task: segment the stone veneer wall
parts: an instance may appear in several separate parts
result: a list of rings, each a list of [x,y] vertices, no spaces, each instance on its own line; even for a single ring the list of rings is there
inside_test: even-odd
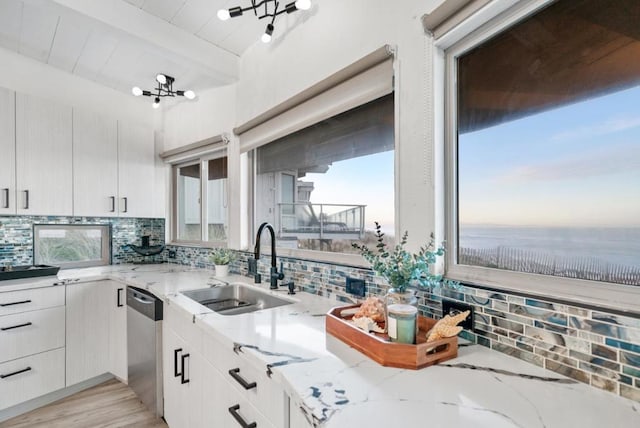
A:
[[[112,264],[139,262],[144,258],[135,253],[127,245],[132,243],[140,246],[140,236],[149,234],[152,245],[164,242],[165,236],[165,219],[128,218],[76,217],[56,216],[0,216],[0,267],[7,261],[14,265],[33,265],[33,224],[88,224],[111,225],[112,231]],[[156,262],[164,261],[165,253],[147,258]]]
[[[591,385],[640,402],[640,315],[624,316],[601,310],[496,291],[465,285],[446,287],[418,291],[419,309],[426,317],[441,318],[442,298],[464,302],[475,307],[474,330],[460,333],[463,338]],[[281,257],[286,281],[291,280],[304,291],[346,302],[354,300],[345,290],[345,277],[365,279],[367,286],[367,296],[385,294],[385,281],[370,270],[357,267],[336,265],[292,258]],[[170,246],[170,250],[175,251],[175,257],[167,259],[172,262],[213,269],[208,257],[210,249]],[[247,275],[247,260],[252,253],[238,252],[238,257],[231,266],[231,272]],[[265,279],[268,274],[268,259],[264,257],[258,268]]]

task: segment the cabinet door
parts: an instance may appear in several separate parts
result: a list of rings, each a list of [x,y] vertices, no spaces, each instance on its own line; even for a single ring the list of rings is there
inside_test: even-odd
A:
[[[114,281],[110,281],[110,293],[108,301],[110,318],[109,319],[109,340],[110,362],[110,372],[120,379],[126,381],[128,377],[127,342],[127,322],[126,299],[126,285]]]
[[[16,214],[16,209],[15,166],[15,92],[0,88],[0,214]]]
[[[168,425],[172,428],[188,427],[189,410],[189,404],[185,386],[182,382],[182,355],[188,353],[186,349],[187,345],[178,335],[165,325],[163,329],[163,383],[164,405],[164,417]]]
[[[106,303],[111,301],[111,289],[109,281],[99,281],[86,283],[67,285],[66,320],[66,384],[69,386],[110,371],[109,334],[110,306]]]
[[[118,204],[120,216],[125,217],[154,217],[154,206],[155,158],[154,137],[153,130],[149,127],[142,125],[118,121],[118,155],[119,165],[118,169],[119,183],[119,199]]]
[[[17,213],[28,215],[72,215],[72,117],[71,108],[31,96],[17,93],[16,98],[16,163]]]
[[[118,170],[117,159],[117,121],[94,113],[73,110],[73,186],[74,216],[117,216],[117,174]]]

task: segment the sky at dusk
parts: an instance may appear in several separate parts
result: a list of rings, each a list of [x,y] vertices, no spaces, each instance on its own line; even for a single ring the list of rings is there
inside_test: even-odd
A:
[[[326,174],[309,173],[301,180],[314,183],[314,189],[310,197],[312,203],[366,205],[365,212],[365,227],[368,231],[374,228],[374,221],[379,221],[385,233],[394,234],[394,151],[387,151],[333,163]]]
[[[459,191],[460,223],[467,224],[523,225],[536,226],[640,227],[640,86],[544,112],[459,136]]]

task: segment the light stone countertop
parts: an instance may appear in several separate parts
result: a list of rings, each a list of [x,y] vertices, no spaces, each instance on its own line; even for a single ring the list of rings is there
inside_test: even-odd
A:
[[[105,279],[111,279],[149,290],[170,305],[176,305],[202,329],[256,367],[267,371],[275,381],[280,383],[291,398],[291,406],[301,409],[312,425],[331,427],[367,426],[440,427],[562,427],[625,427],[640,426],[640,403],[605,392],[528,363],[478,345],[460,346],[458,358],[418,371],[383,367],[333,337],[325,335],[324,314],[337,303],[321,297],[301,292],[293,296],[293,304],[241,315],[227,316],[219,315],[183,296],[178,291],[208,287],[219,282],[211,271],[170,264],[153,265],[117,265],[104,267],[61,271],[57,279],[13,280],[0,283],[0,292]],[[229,283],[242,282],[268,291],[268,283],[257,285],[248,277],[232,275],[223,279]],[[278,295],[289,299],[281,290]]]

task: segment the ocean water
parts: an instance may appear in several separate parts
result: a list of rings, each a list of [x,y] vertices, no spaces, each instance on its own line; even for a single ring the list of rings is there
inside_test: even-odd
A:
[[[511,248],[539,253],[543,253],[562,258],[589,258],[613,264],[640,268],[640,227],[630,228],[560,227],[529,227],[470,225],[460,224],[459,243],[460,248],[479,249]]]

